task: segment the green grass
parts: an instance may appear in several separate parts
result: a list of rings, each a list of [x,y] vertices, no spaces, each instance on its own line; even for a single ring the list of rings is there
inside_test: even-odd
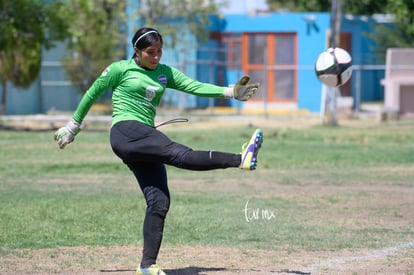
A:
[[[264,128],[265,139],[259,160],[259,169],[253,173],[230,169],[207,172],[187,171],[168,167],[172,197],[172,206],[166,223],[164,245],[199,245],[232,246],[267,249],[308,250],[324,250],[378,248],[388,244],[412,240],[414,236],[414,221],[405,215],[414,211],[411,201],[403,199],[389,204],[383,199],[394,194],[392,188],[412,188],[414,180],[414,121],[401,121],[393,123],[366,127],[312,127],[304,129]],[[142,243],[141,230],[145,207],[144,199],[131,173],[111,151],[107,132],[82,131],[74,143],[60,151],[52,138],[53,132],[31,132],[1,131],[0,136],[0,253],[6,253],[9,249],[94,245],[117,245]],[[173,139],[194,148],[238,152],[242,143],[249,138],[253,128],[247,127],[196,130],[192,129],[166,129],[167,134]],[[244,209],[248,201],[250,213],[257,210],[260,216],[247,222]],[[268,210],[274,215],[268,220],[261,215]],[[358,186],[373,187],[359,189]]]

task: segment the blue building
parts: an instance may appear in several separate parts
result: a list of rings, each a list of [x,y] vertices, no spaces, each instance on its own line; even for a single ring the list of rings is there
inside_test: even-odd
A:
[[[331,17],[329,13],[265,13],[254,15],[229,15],[213,21],[211,39],[226,49],[224,59],[238,66],[227,66],[223,73],[225,81],[217,80],[223,84],[235,82],[241,74],[249,74],[253,80],[261,83],[260,93],[252,100],[244,104],[244,108],[257,107],[266,102],[268,108],[306,109],[312,112],[320,111],[320,102],[321,84],[315,76],[314,65],[316,58],[328,45],[329,33]],[[376,23],[371,17],[343,16],[340,47],[349,51],[352,55],[354,64],[376,65],[379,60],[372,51],[372,41],[365,36]],[[380,79],[384,76],[384,71],[365,71],[363,75],[364,82],[357,83],[355,78],[340,88],[342,96],[356,97],[354,86],[358,84],[363,93],[360,100],[367,101],[374,101],[383,100],[383,89],[380,84]],[[208,74],[200,70],[199,79]]]
[[[198,98],[191,95],[181,95],[175,92],[167,93],[165,100],[171,105],[180,105],[185,108],[204,108],[208,106],[226,106],[231,108],[260,109],[265,104],[267,109],[306,110],[317,113],[320,109],[321,84],[316,77],[313,68],[317,55],[327,47],[331,17],[330,13],[284,13],[230,14],[222,18],[211,17],[210,36],[208,42],[198,43],[193,37],[194,46],[183,45],[177,50],[165,49],[162,62],[180,68],[188,75],[202,81],[223,85],[234,84],[241,75],[246,74],[251,75],[251,80],[260,83],[260,90],[252,100],[243,103],[232,100]],[[6,109],[6,114],[22,114],[45,113],[51,110],[71,111],[75,108],[81,96],[66,79],[59,61],[64,51],[64,45],[45,52],[41,73],[36,81],[30,88],[23,90],[8,85],[8,99]],[[365,36],[377,22],[372,17],[343,16],[341,26],[341,47],[349,51],[353,58],[353,64],[375,65],[378,60],[372,50],[371,41]],[[354,77],[345,85],[341,87],[341,95],[353,97],[357,96],[355,90],[356,85],[363,92],[358,95],[360,101],[383,101],[383,88],[380,83],[385,71],[364,71],[362,83],[357,83]],[[129,40],[136,27],[131,19]],[[127,48],[127,57],[132,56],[132,48]]]

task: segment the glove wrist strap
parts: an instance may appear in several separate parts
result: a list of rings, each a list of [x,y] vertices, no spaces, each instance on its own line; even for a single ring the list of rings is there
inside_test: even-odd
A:
[[[66,127],[71,134],[75,136],[80,130],[80,123],[77,122],[73,119],[72,119],[67,123]]]
[[[223,96],[226,98],[234,98],[234,87],[229,87],[231,86],[227,87],[226,87],[223,92]]]

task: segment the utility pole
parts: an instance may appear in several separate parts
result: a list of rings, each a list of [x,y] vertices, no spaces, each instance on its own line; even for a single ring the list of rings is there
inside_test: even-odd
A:
[[[340,94],[339,87],[329,87],[323,84],[322,91],[322,104],[324,104],[323,109],[321,120],[322,124],[324,124],[324,118],[328,115],[328,121],[329,125],[337,125],[337,98]],[[331,5],[331,15],[330,28],[329,47],[332,48],[338,47],[340,44],[340,36],[342,13],[342,0],[332,0]]]
[[[330,24],[331,34],[329,44],[330,47],[335,48],[333,47],[338,47],[340,44],[340,31],[341,27],[342,9],[342,0],[332,0],[331,5],[331,20]]]

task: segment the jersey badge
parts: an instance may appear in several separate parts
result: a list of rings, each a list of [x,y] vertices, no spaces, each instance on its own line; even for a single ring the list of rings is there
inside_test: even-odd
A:
[[[164,86],[168,85],[167,84],[167,79],[166,75],[159,75],[158,78],[159,82]]]
[[[151,101],[155,98],[156,94],[156,91],[160,88],[156,86],[147,86],[146,90],[146,94],[145,98],[146,100]]]

